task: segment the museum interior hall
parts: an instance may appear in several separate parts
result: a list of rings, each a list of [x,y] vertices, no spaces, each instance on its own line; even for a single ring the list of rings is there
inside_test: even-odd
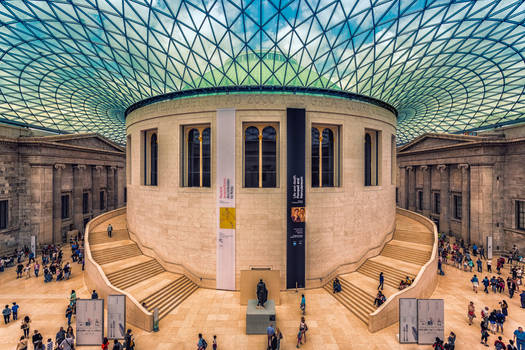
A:
[[[0,310],[0,350],[280,349],[470,349],[525,350],[525,14],[525,1],[511,0],[8,0],[0,2]]]

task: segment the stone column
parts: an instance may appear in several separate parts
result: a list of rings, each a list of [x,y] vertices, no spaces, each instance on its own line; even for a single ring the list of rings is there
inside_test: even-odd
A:
[[[115,188],[117,192],[116,196],[116,208],[120,208],[120,207],[124,206],[124,189],[126,185],[126,180],[125,176],[126,176],[124,167],[119,167],[117,168],[116,177],[116,181]]]
[[[31,224],[30,231],[32,235],[36,236],[37,244],[48,244],[52,242],[53,238],[53,165],[36,165],[30,164],[30,196],[31,216],[30,220]]]
[[[73,167],[73,218],[74,228],[78,230],[83,233],[83,213],[82,202],[83,188],[84,182],[83,176],[86,169],[86,165],[80,164]]]
[[[423,201],[422,205],[423,209],[423,215],[429,217],[430,217],[431,209],[431,168],[425,165],[420,167],[421,170],[423,174]]]
[[[472,242],[485,245],[487,236],[493,236],[493,183],[494,169],[492,165],[470,165],[470,237]],[[496,250],[497,244],[493,243],[493,249]]]
[[[449,213],[450,201],[449,190],[450,186],[449,181],[449,168],[445,165],[438,165],[437,168],[440,172],[440,200],[441,204],[440,213],[440,231],[446,233],[444,234],[449,234],[450,229],[449,222]]]
[[[412,166],[408,166],[407,168],[408,174],[408,209],[412,211],[416,211],[416,172],[416,168]]]
[[[107,168],[107,211],[115,209],[115,203],[114,198],[115,190],[115,173],[116,167],[112,166],[108,167]]]
[[[457,168],[461,169],[462,179],[462,208],[461,231],[461,235],[465,242],[471,242],[470,231],[470,197],[469,193],[470,187],[470,177],[468,164],[459,164]]]
[[[115,167],[114,176],[113,175],[114,181],[114,187],[113,204],[113,208],[115,209],[119,207],[119,194],[121,190],[120,191],[119,173],[121,170],[121,168]]]
[[[401,166],[399,168],[399,186],[398,190],[399,202],[399,207],[404,209],[408,209],[406,190],[407,192],[407,180],[406,171],[405,167]]]
[[[93,166],[92,169],[92,199],[93,217],[97,216],[99,214],[100,210],[100,203],[99,199],[100,193],[100,179],[103,166]]]
[[[62,206],[61,198],[62,192],[62,172],[65,168],[65,164],[55,164],[53,171],[53,244],[62,243],[63,239],[62,234],[62,216],[61,218]]]

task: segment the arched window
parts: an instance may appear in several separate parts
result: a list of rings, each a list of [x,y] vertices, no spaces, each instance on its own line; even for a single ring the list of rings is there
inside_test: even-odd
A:
[[[381,155],[379,151],[381,148],[381,131],[365,129],[364,146],[364,182],[365,186],[375,186],[380,185],[381,169]]]
[[[339,126],[325,125],[313,125],[311,131],[311,181],[312,187],[331,187],[338,186],[338,168],[339,164],[338,159],[338,154],[337,139],[339,130]]]
[[[364,153],[365,155],[364,160],[365,182],[365,186],[371,186],[371,182],[372,164],[371,165],[372,144],[371,137],[369,133],[366,133],[365,136]]]
[[[245,142],[244,149],[245,153],[244,158],[245,182],[245,187],[259,187],[259,130],[255,127],[251,126],[245,129]]]
[[[184,175],[184,185],[190,187],[211,187],[211,130],[209,125],[199,125],[197,126],[189,126],[184,128],[186,154],[184,154],[184,161],[186,165],[186,171]]]
[[[157,136],[155,132],[153,135],[152,133],[150,144],[151,142],[150,150],[151,152],[150,156],[151,166],[150,181],[150,185],[155,186],[157,186],[158,166],[158,151]]]
[[[262,187],[276,187],[276,132],[275,128],[271,126],[266,126],[262,131],[262,164],[261,181]]]

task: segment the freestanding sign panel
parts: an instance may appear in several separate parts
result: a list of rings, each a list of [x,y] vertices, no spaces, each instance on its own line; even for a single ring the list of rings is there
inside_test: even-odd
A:
[[[104,299],[77,299],[76,304],[76,345],[79,346],[85,345],[100,346],[103,340],[104,334]]]
[[[217,239],[216,288],[226,290],[235,290],[235,235],[236,221],[235,198],[235,109],[219,109],[217,112]]]
[[[444,299],[418,299],[418,344],[434,344],[436,336],[444,340]]]
[[[123,339],[125,335],[126,317],[126,295],[108,295],[108,306],[107,319],[108,323],[107,328],[107,335],[108,339]]]
[[[418,307],[416,298],[399,298],[399,342],[403,344],[412,343],[417,343],[418,339]]]
[[[493,258],[493,247],[492,236],[487,236],[487,259],[489,259],[489,260]]]
[[[305,109],[299,109],[287,108],[287,210],[286,214],[287,220],[287,288],[305,288],[305,220],[306,216],[305,199],[305,125]]]
[[[33,254],[36,260],[36,236],[31,236],[31,251]]]

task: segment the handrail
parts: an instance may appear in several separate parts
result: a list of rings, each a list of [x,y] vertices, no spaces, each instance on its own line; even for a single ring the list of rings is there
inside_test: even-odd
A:
[[[103,296],[115,293],[126,295],[127,299],[131,301],[132,305],[126,304],[128,318],[127,322],[151,332],[153,328],[153,314],[143,307],[131,294],[112,285],[110,281],[107,278],[101,266],[96,262],[92,256],[89,241],[89,234],[92,226],[94,228],[101,223],[109,219],[126,213],[126,207],[122,207],[102,214],[94,218],[86,225],[84,237],[84,242],[85,266],[86,272],[84,276],[86,285],[90,285],[90,289],[95,289],[99,290],[99,295]],[[89,279],[99,277],[106,286]],[[93,266],[98,274],[98,276],[90,274],[91,266]],[[87,276],[88,281],[85,280]]]
[[[369,332],[375,332],[397,322],[398,322],[398,305],[400,297],[418,298],[425,297],[429,297],[435,289],[437,282],[437,260],[438,238],[437,228],[434,222],[427,218],[417,213],[406,210],[398,207],[396,211],[399,215],[403,215],[418,221],[430,230],[433,234],[434,239],[431,256],[428,262],[421,267],[416,277],[411,285],[389,297],[385,303],[369,315]]]

